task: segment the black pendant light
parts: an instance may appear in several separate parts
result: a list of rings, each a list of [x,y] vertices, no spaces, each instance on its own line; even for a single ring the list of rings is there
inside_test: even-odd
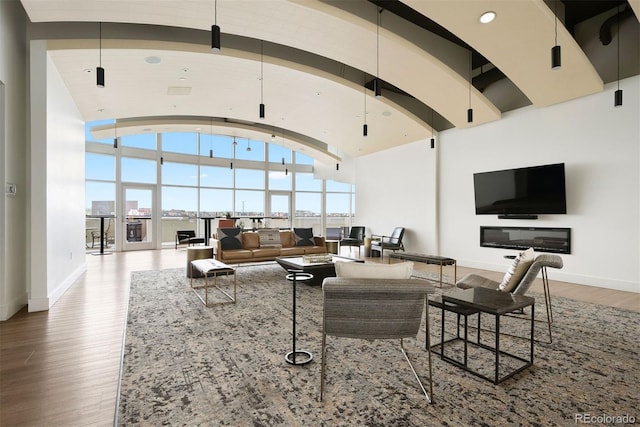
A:
[[[212,145],[213,137],[212,124],[213,120],[211,117],[210,122],[210,143],[209,158],[213,158],[213,150]]]
[[[431,110],[431,121],[432,135],[430,141],[431,150],[435,148],[434,125],[434,111],[432,107]]]
[[[366,73],[364,77],[365,82],[364,89],[364,110],[363,115],[364,119],[363,130],[363,135],[365,138],[368,134],[367,115],[367,110],[366,101],[367,97],[366,78]]]
[[[214,23],[211,27],[211,49],[213,53],[219,53],[221,48],[221,41],[220,28],[217,24],[217,0],[215,0],[214,7]]]
[[[467,111],[467,122],[472,124],[473,120],[473,110],[471,107],[471,98],[472,76],[472,52],[470,49],[469,58],[469,107]]]
[[[99,25],[99,65],[96,70],[96,74],[97,84],[98,87],[103,88],[105,87],[105,75],[104,68],[102,68],[101,59],[102,34],[102,22],[100,22]]]
[[[113,144],[113,148],[116,149],[118,148],[117,131],[117,121],[115,121],[114,124],[114,135]]]
[[[554,5],[554,11],[555,19],[554,23],[555,31],[555,44],[551,50],[551,69],[559,69],[561,66],[561,48],[557,42],[557,20],[558,22],[557,13],[557,6],[558,0],[555,0]]]
[[[618,29],[617,40],[617,89],[614,94],[614,106],[617,107],[622,106],[623,102],[623,92],[620,88],[620,40],[621,36],[620,31],[620,16],[619,5],[617,11],[618,12],[617,17],[617,31]]]
[[[259,115],[260,119],[264,119],[265,117],[265,105],[263,99],[263,80],[264,82],[263,73],[263,48],[264,42],[265,41],[261,40],[261,73],[260,77],[261,97],[261,102],[259,106]]]

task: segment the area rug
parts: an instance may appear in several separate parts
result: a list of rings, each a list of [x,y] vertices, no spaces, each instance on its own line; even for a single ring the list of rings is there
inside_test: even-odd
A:
[[[433,355],[434,399],[432,405],[426,401],[395,342],[328,338],[326,387],[323,401],[319,401],[322,301],[321,287],[297,285],[297,348],[310,351],[315,359],[303,367],[286,364],[284,356],[292,348],[292,288],[279,265],[238,267],[237,303],[206,308],[191,290],[183,269],[137,272],[132,273],[117,420],[118,425],[344,426],[515,425],[569,425],[585,418],[609,424],[613,416],[639,419],[638,398],[640,379],[638,346],[640,317],[638,313],[558,298],[553,298],[553,344],[547,343],[546,322],[536,321],[535,365],[497,386],[441,360]],[[420,376],[428,380],[425,334],[404,343]],[[504,321],[515,335],[527,330],[528,321],[511,317]],[[431,309],[432,341],[439,341],[440,311]],[[544,303],[537,304],[537,318],[544,319]],[[527,342],[512,338],[514,351]],[[229,290],[231,282],[221,278],[224,288]],[[492,358],[488,352],[477,358]]]

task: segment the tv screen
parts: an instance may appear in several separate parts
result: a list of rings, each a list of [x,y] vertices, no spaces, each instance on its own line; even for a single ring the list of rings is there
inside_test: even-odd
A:
[[[504,170],[478,173],[474,173],[474,186],[476,214],[500,214],[504,215],[531,214],[566,214],[565,168],[564,163]]]

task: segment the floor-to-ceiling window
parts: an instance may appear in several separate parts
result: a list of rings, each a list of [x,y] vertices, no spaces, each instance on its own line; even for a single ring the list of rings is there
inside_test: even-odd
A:
[[[313,158],[294,151],[275,141],[267,142],[194,132],[150,133],[117,137],[115,130],[113,138],[94,140],[87,131],[87,165],[86,182],[87,214],[101,206],[117,217],[127,213],[120,212],[117,204],[123,187],[138,184],[156,186],[159,225],[157,238],[165,246],[173,245],[177,230],[190,229],[203,236],[204,222],[202,218],[219,218],[228,215],[236,218],[236,224],[246,228],[266,227],[312,227],[315,234],[324,234],[326,227],[349,226],[354,216],[354,185],[313,178]],[[94,228],[87,219],[88,247],[92,243],[89,232]],[[113,230],[113,240],[118,234]],[[87,128],[97,123],[88,123]]]

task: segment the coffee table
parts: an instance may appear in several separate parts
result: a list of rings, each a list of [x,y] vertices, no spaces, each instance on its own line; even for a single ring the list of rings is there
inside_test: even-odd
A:
[[[297,270],[301,272],[308,273],[313,275],[313,279],[304,282],[313,285],[321,285],[325,277],[334,277],[336,276],[334,261],[357,262],[363,263],[363,260],[335,255],[333,255],[331,261],[323,262],[306,262],[302,256],[298,256],[276,257],[276,262],[286,270]]]

